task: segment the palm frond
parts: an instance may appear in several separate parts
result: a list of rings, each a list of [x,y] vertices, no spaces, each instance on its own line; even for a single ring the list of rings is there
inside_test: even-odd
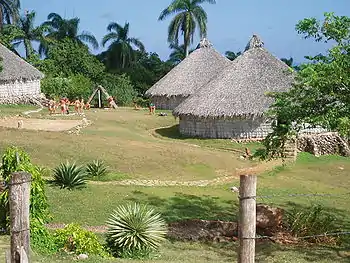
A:
[[[112,41],[116,41],[118,38],[118,34],[113,32],[111,33],[110,33],[104,36],[102,40],[102,44],[103,48],[105,46],[107,42]]]
[[[135,38],[131,38],[129,39],[130,43],[131,43],[135,46],[141,51],[145,51],[145,48],[143,44],[139,39]]]
[[[91,44],[94,49],[97,49],[99,46],[98,42],[95,37],[95,35],[94,37],[91,33],[84,31],[83,31],[81,35],[77,36],[78,39],[84,42]]]

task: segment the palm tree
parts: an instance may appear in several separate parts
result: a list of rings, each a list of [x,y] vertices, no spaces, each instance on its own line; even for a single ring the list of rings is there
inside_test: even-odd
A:
[[[293,59],[291,56],[289,59],[285,58],[281,58],[281,62],[282,61],[290,67],[292,68],[293,66]]]
[[[135,61],[135,52],[134,48],[138,49],[143,53],[145,49],[143,44],[138,38],[129,37],[129,29],[130,27],[127,21],[123,27],[117,23],[113,22],[108,25],[107,30],[111,33],[109,33],[103,37],[102,44],[104,47],[108,42],[112,42],[111,43],[108,48],[107,53],[107,60],[111,61],[115,61],[117,59],[119,67],[125,68],[130,65],[131,62]]]
[[[0,0],[0,29],[3,27],[4,23],[9,24],[14,23],[18,20],[19,16],[20,2],[20,0]]]
[[[168,61],[172,63],[173,65],[177,65],[178,64],[186,58],[186,52],[185,47],[184,45],[180,45],[180,46],[175,44],[171,44],[170,47],[172,50],[171,55],[170,53]],[[189,54],[193,52],[196,49],[191,49],[189,52]]]
[[[42,43],[44,40],[44,35],[45,27],[41,26],[35,27],[34,22],[36,14],[32,11],[25,14],[24,16],[20,17],[19,21],[17,25],[5,25],[2,31],[5,35],[11,36],[12,48],[16,48],[23,43],[25,48],[26,54],[26,58],[29,58],[33,54],[34,50],[32,44],[33,41]]]
[[[161,12],[158,20],[162,21],[171,15],[176,14],[170,24],[168,28],[168,42],[178,44],[179,40],[179,36],[180,32],[183,36],[184,40],[185,53],[187,57],[189,53],[189,47],[192,42],[193,44],[193,39],[197,26],[199,29],[199,33],[201,38],[206,37],[207,33],[207,14],[204,10],[201,4],[206,3],[214,4],[217,2],[214,0],[173,0],[171,4]]]
[[[47,28],[48,32],[49,33],[45,36],[49,39],[53,40],[60,41],[66,38],[73,40],[81,44],[87,43],[92,45],[93,48],[98,48],[98,43],[95,37],[91,33],[84,31],[80,34],[78,34],[80,19],[78,18],[66,19],[62,18],[59,14],[55,13],[50,13],[48,16],[47,21],[42,24]],[[44,51],[48,46],[42,45],[39,51]]]
[[[226,51],[225,54],[226,58],[227,58],[232,61],[242,54],[242,52],[240,51],[236,53],[231,51]]]

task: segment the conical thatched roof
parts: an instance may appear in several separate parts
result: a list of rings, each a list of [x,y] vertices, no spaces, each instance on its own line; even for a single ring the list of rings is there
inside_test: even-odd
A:
[[[4,81],[9,82],[19,80],[17,81],[23,80],[21,81],[33,80],[43,78],[44,75],[38,70],[14,53],[1,44],[0,45],[0,56],[3,61],[0,62],[2,66],[2,70],[0,73],[0,81]]]
[[[200,44],[199,48],[194,51],[186,58],[146,92],[146,96],[183,96],[185,97],[191,95],[218,74],[226,67],[231,64],[230,60],[223,56],[215,50],[207,39],[203,39]]]
[[[242,116],[240,117],[253,116],[260,116],[266,111],[273,101],[272,98],[266,97],[266,92],[275,91],[285,91],[290,88],[294,80],[294,75],[289,67],[283,62],[271,54],[263,47],[263,43],[258,36],[254,35],[248,44],[244,53],[233,61],[231,65],[215,78],[204,86],[199,93],[193,95],[180,104],[173,112],[175,116],[184,115],[191,115],[201,117],[209,117],[216,118]]]

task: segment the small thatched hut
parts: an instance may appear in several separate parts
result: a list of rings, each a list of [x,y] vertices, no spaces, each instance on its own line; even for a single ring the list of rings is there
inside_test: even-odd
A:
[[[207,39],[203,39],[199,44],[199,48],[194,51],[186,58],[146,92],[146,96],[150,97],[152,102],[154,103],[157,108],[164,109],[173,109],[188,97],[196,92],[200,88],[214,77],[218,75],[224,68],[231,64],[230,60],[223,56],[215,50]]]
[[[266,96],[266,92],[277,91],[285,91],[290,88],[294,80],[294,75],[289,67],[283,62],[271,54],[263,47],[263,43],[258,36],[254,35],[248,44],[244,53],[232,62],[231,66],[227,67],[222,73],[203,87],[200,92],[191,96],[176,108],[172,113],[180,118],[180,131],[183,135],[213,138],[257,139],[264,138],[271,130],[271,121],[264,117],[264,113],[272,103],[272,99]]]
[[[4,46],[0,44],[0,57],[2,61],[0,61],[2,68],[0,72],[0,104],[6,104],[29,103],[32,98],[40,98],[40,79],[44,76],[41,72]]]

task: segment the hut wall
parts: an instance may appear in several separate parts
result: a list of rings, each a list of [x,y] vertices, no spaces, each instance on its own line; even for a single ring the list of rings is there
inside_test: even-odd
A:
[[[228,138],[241,139],[261,139],[266,137],[271,131],[271,123],[267,122],[264,118],[244,119],[218,119],[200,118],[185,116],[181,116],[179,124],[180,133],[184,135],[193,137],[212,138],[219,138],[224,139]]]
[[[168,97],[164,96],[153,96],[151,99],[151,100],[155,105],[157,109],[169,110],[173,110],[174,109],[186,99],[188,97],[178,96],[172,96]]]
[[[40,96],[40,80],[36,80],[32,81],[28,81],[24,82],[19,81],[13,82],[0,82],[0,103],[5,104],[9,104],[26,103],[31,98],[36,98]]]

